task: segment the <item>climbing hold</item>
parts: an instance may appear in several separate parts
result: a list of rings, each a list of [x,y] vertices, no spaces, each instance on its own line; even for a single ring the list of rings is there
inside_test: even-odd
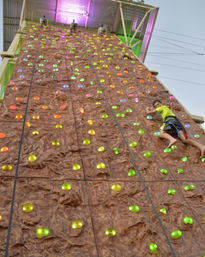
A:
[[[169,172],[165,169],[161,169],[160,172],[163,174],[167,175],[168,173]]]
[[[108,114],[102,114],[102,118],[105,119],[109,117]]]
[[[179,174],[183,174],[184,172],[184,170],[180,168],[179,168],[175,171]]]
[[[51,146],[60,146],[60,142],[55,140],[53,140],[51,144],[53,145]]]
[[[131,170],[128,171],[128,176],[135,176],[136,174],[136,172],[135,171],[131,169]]]
[[[176,191],[175,189],[168,189],[168,193],[167,191],[168,195],[175,195]]]
[[[149,120],[152,120],[152,116],[151,115],[147,115],[147,117],[145,117]]]
[[[96,165],[96,168],[99,169],[105,169],[105,164],[104,163],[100,163]]]
[[[75,170],[79,170],[81,168],[79,164],[76,163],[75,165],[74,163],[72,169]]]
[[[138,134],[143,135],[144,134],[144,130],[143,129],[139,129],[138,132]]]
[[[84,139],[83,141],[83,145],[90,145],[90,140],[88,139]]]
[[[193,224],[193,219],[190,217],[185,217],[183,220],[184,224]]]
[[[114,237],[116,235],[116,231],[114,229],[110,228],[111,229],[107,229],[105,232],[105,236],[106,235],[109,237]]]
[[[128,144],[130,145],[128,146],[132,147],[136,147],[138,145],[137,142],[132,142]]]
[[[71,186],[70,183],[66,182],[62,185],[62,190],[68,191],[71,190]]]
[[[182,236],[182,232],[180,230],[176,230],[172,232],[171,235],[172,240],[173,239],[177,239],[181,237]]]
[[[39,132],[38,131],[34,131],[33,130],[32,135],[39,135]]]
[[[102,146],[98,148],[98,152],[102,152],[106,149]]]
[[[49,229],[43,228],[39,228],[36,230],[36,234],[37,238],[41,239],[42,238],[48,236],[50,233]]]
[[[89,120],[86,122],[90,125],[94,124],[93,123],[93,121],[91,120]]]
[[[22,210],[27,213],[31,213],[29,212],[33,211],[34,208],[32,204],[31,203],[27,203],[23,205]]]
[[[29,156],[28,159],[29,162],[33,162],[37,160],[37,157],[33,154]]]
[[[196,134],[194,136],[196,139],[200,138],[200,135]]]
[[[115,148],[117,147],[113,148],[114,155],[115,153],[116,155],[120,153],[119,152],[117,148]]]
[[[95,135],[95,130],[94,129],[90,129],[88,132],[89,135]]]
[[[164,153],[171,153],[171,148],[165,148],[164,151]]]
[[[1,169],[4,171],[12,171],[13,169],[12,165],[4,164],[6,165],[2,165]]]
[[[167,213],[165,208],[160,209],[160,212],[166,215]]]
[[[83,225],[82,221],[78,220],[74,221],[72,224],[72,228],[75,229],[80,229],[84,226]]]
[[[150,152],[146,152],[144,155],[144,157],[150,158],[151,157],[151,153]]]
[[[192,184],[185,186],[184,189],[186,191],[191,191],[195,189],[195,186]]]
[[[129,108],[125,111],[128,113],[132,113],[132,109]]]
[[[140,210],[139,206],[135,205],[133,206],[129,206],[129,211],[136,213],[138,213]]]
[[[111,186],[111,190],[119,192],[120,190],[121,192],[121,186],[118,184],[114,184]]]
[[[150,243],[149,245],[149,249],[151,254],[156,255],[158,253],[157,250],[157,244],[155,243]]]
[[[133,126],[139,126],[141,124],[137,122],[135,122],[134,121]]]
[[[61,129],[63,126],[60,124],[58,124],[54,127],[57,129]]]
[[[182,157],[182,161],[185,162],[187,162],[188,158],[186,157]]]
[[[0,133],[0,139],[6,138],[6,134],[4,133]]]
[[[177,146],[176,145],[172,145],[171,148],[172,150],[176,150],[177,148]]]

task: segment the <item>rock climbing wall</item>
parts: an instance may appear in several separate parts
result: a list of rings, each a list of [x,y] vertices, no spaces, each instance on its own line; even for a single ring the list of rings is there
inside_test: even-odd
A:
[[[0,110],[0,168],[0,256],[48,257],[142,257],[154,255],[160,256],[201,257],[205,255],[205,158],[199,158],[200,154],[196,148],[185,145],[178,141],[172,148],[167,148],[167,142],[158,138],[159,129],[161,122],[159,116],[146,115],[145,109],[152,106],[153,100],[159,98],[167,104],[185,125],[190,136],[199,142],[205,144],[204,132],[194,122],[180,104],[150,72],[147,68],[136,59],[114,35],[99,36],[90,32],[82,31],[72,34],[66,29],[49,26],[45,28],[33,24],[27,30],[26,37]]]

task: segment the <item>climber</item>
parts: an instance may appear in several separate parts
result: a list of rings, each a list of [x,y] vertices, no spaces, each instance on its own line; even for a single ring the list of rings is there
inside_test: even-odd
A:
[[[46,26],[48,22],[48,20],[45,16],[44,14],[43,18],[40,18],[40,24]]]
[[[76,24],[74,19],[70,25],[70,32],[74,32],[75,33],[78,25],[77,22]]]
[[[108,29],[107,26],[106,26],[102,24],[98,29],[98,34],[102,35],[107,33]]]
[[[202,158],[205,154],[205,145],[203,145],[188,137],[187,133],[184,127],[175,115],[167,106],[162,104],[161,100],[155,100],[153,103],[155,110],[150,110],[148,107],[146,110],[146,114],[150,114],[148,115],[155,114],[157,111],[161,115],[163,122],[159,136],[160,138],[167,139],[169,142],[168,148],[172,146],[176,141],[176,137],[180,139],[183,143],[186,143],[191,145],[194,146],[200,150],[200,158]]]

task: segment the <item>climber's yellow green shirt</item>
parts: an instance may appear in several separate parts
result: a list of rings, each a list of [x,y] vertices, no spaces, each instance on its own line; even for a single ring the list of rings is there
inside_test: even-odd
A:
[[[175,115],[167,106],[163,105],[163,106],[158,107],[157,106],[156,111],[159,112],[163,120],[164,123],[166,119],[166,117],[171,116],[175,116]]]

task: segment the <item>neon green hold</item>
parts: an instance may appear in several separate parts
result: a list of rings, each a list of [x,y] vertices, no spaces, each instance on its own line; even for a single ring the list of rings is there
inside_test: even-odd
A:
[[[62,190],[68,191],[71,190],[71,186],[69,182],[68,184],[67,182],[62,185]]]
[[[129,206],[129,211],[136,213],[138,213],[140,210],[139,206],[135,205],[133,206]]]
[[[184,189],[186,191],[191,191],[195,189],[195,186],[192,184],[185,186]]]
[[[109,237],[114,237],[116,235],[116,231],[114,229],[110,228],[111,229],[107,229],[105,232],[105,236],[106,235]]]
[[[135,176],[136,174],[137,173],[133,170],[129,170],[128,172],[128,176]]]
[[[167,175],[168,173],[169,172],[165,169],[161,169],[160,172],[163,174]]]
[[[193,224],[193,219],[190,217],[185,217],[183,220],[184,224]]]
[[[178,174],[183,174],[184,172],[184,170],[180,168],[179,168],[176,170]]]
[[[149,245],[149,249],[151,254],[156,255],[158,253],[157,250],[157,244],[155,243],[150,243]]]
[[[176,230],[172,232],[171,235],[172,240],[173,239],[177,239],[181,237],[182,236],[182,232],[180,230]]]
[[[168,195],[175,195],[176,194],[176,190],[174,189],[169,189],[168,191]]]
[[[43,228],[39,228],[36,230],[36,234],[37,238],[41,239],[42,238],[50,235],[50,233],[49,229]]]

